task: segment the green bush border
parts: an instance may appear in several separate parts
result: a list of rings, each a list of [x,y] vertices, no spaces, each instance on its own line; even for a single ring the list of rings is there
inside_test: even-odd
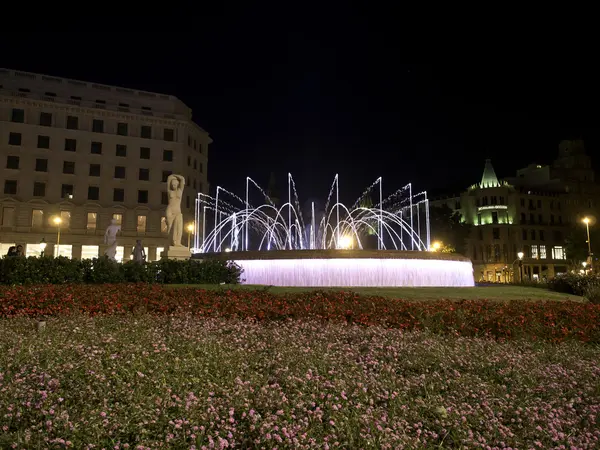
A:
[[[127,283],[138,282],[168,284],[238,284],[243,270],[233,262],[224,260],[163,260],[147,263],[139,263],[131,261],[120,263],[111,260],[105,257],[89,260],[79,260],[62,257],[31,257],[27,258],[19,257],[5,257],[0,260],[0,284],[9,285],[52,284],[75,283]]]

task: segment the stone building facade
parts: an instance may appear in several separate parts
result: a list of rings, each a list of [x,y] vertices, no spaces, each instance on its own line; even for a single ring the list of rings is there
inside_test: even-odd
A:
[[[523,252],[523,279],[542,280],[567,271],[568,267],[564,241],[573,225],[582,226],[582,237],[585,225],[581,224],[583,217],[597,218],[600,198],[600,188],[595,182],[595,175],[582,140],[560,142],[558,158],[550,165],[534,164],[517,171],[516,176],[498,180],[490,160],[486,160],[481,181],[473,185],[460,195],[432,201],[431,206],[444,204],[460,212],[465,221],[474,225],[467,246],[467,256],[473,260],[476,281],[507,282],[519,279],[519,252]],[[431,237],[435,240],[435,229]]]
[[[193,122],[190,108],[173,96],[5,69],[0,69],[0,254],[6,254],[9,246],[22,244],[28,256],[40,255],[42,239],[47,243],[46,251],[74,258],[90,258],[104,254],[103,235],[112,218],[123,226],[118,241],[117,259],[128,259],[136,239],[141,239],[149,261],[158,259],[162,250],[168,246],[164,214],[167,203],[166,178],[171,173],[181,174],[187,179],[181,207],[186,225],[194,221],[194,209],[197,192],[208,192],[207,174],[209,134]],[[60,231],[60,246],[55,245]],[[56,218],[61,218],[60,230]]]

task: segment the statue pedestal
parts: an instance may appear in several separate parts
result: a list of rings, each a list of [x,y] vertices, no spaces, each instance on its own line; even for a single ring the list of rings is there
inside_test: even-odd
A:
[[[186,247],[183,246],[179,247],[171,246],[163,251],[162,256],[163,259],[186,260],[191,258],[191,254],[190,250]]]

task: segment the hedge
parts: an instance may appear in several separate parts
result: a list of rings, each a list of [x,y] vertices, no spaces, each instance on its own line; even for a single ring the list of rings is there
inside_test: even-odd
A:
[[[0,260],[0,284],[9,285],[82,283],[124,283],[139,282],[169,284],[234,284],[239,283],[242,270],[238,265],[228,261],[210,260],[201,261],[193,260],[162,260],[142,264],[132,261],[121,263],[116,262],[104,257],[96,259],[75,260],[64,257],[28,257],[5,257]]]

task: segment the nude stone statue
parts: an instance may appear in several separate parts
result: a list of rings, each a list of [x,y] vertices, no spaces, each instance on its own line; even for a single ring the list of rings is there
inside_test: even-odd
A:
[[[104,253],[108,258],[114,261],[116,260],[116,256],[117,244],[116,239],[117,233],[121,230],[121,226],[117,224],[115,219],[112,219],[110,224],[107,228],[105,232],[104,239],[104,244],[108,245],[108,247]]]
[[[170,245],[177,247],[182,247],[181,241],[183,232],[183,216],[181,210],[181,204],[182,196],[185,184],[185,178],[180,175],[171,174],[167,179],[168,205],[166,211],[167,230],[168,230],[170,241]]]

